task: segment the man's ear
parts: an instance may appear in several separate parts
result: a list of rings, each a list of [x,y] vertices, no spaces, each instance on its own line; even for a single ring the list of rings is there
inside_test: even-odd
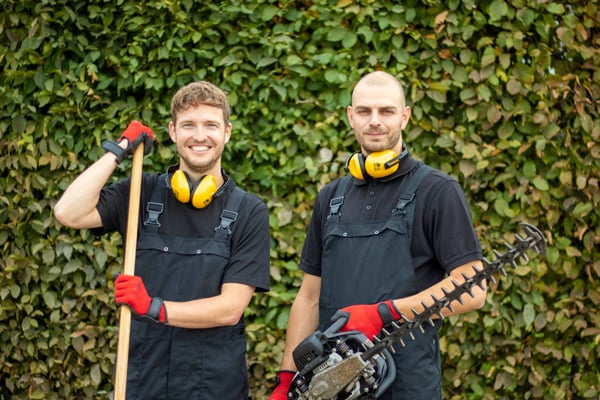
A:
[[[347,115],[348,121],[351,127],[353,128],[353,114],[352,116],[353,111],[352,106],[347,106]]]
[[[169,131],[169,135],[171,139],[174,143],[176,143],[177,135],[175,129],[175,125],[173,121],[170,121],[168,127]]]
[[[224,143],[228,143],[231,137],[232,131],[232,124],[231,122],[226,126],[225,133],[225,139]]]
[[[404,130],[409,122],[412,111],[410,107],[411,106],[405,106],[402,113],[402,124],[401,129]]]

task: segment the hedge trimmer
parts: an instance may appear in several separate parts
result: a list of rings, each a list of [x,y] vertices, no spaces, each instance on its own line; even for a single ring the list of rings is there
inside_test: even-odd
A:
[[[465,294],[473,297],[472,290],[475,286],[482,288],[485,280],[496,282],[494,275],[499,272],[506,276],[505,265],[511,265],[516,268],[518,259],[529,262],[526,252],[530,249],[541,255],[545,255],[546,243],[541,231],[532,225],[523,223],[519,226],[526,236],[522,237],[516,234],[515,244],[511,245],[505,242],[506,250],[503,254],[495,250],[493,252],[496,258],[493,262],[483,259],[483,268],[473,267],[473,276],[463,275],[465,281],[460,284],[454,281],[452,290],[443,290],[444,296],[440,298],[432,296],[433,303],[429,305],[422,303],[424,309],[420,312],[414,310],[412,319],[402,315],[400,321],[395,321],[388,325],[372,340],[367,339],[362,333],[356,331],[340,332],[346,321],[345,317],[338,318],[323,332],[317,331],[301,342],[293,352],[294,361],[298,369],[288,393],[288,398],[295,400],[332,400],[377,399],[394,382],[396,370],[392,354],[395,342],[405,347],[405,340],[414,339],[418,329],[423,333],[425,324],[434,325],[434,317],[443,318],[443,309],[453,311],[453,302],[462,303],[461,297]]]

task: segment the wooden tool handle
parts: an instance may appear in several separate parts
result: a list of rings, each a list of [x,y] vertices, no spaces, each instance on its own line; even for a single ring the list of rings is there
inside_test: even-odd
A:
[[[124,257],[124,274],[129,275],[134,275],[136,254],[139,214],[143,162],[144,152],[144,143],[142,142],[137,147],[133,155],[129,204],[126,238]],[[114,400],[125,400],[126,394],[127,372],[129,344],[131,323],[131,312],[128,306],[122,305],[120,309],[119,334],[116,363],[115,394]]]

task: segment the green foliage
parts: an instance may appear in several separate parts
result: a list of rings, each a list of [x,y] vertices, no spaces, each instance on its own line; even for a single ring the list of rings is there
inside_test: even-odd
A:
[[[234,112],[234,134],[223,163],[237,182],[269,203],[272,233],[272,291],[255,296],[247,313],[251,388],[255,400],[267,397],[282,353],[289,308],[301,279],[297,261],[318,188],[342,174],[346,156],[356,148],[344,114],[354,82],[366,72],[382,68],[402,78],[413,115],[404,139],[415,156],[455,177],[464,186],[486,255],[511,238],[519,222],[530,222],[543,230],[549,242],[548,257],[531,261],[492,285],[485,310],[452,318],[443,325],[444,389],[447,399],[592,398],[600,397],[600,288],[599,236],[600,94],[598,1],[528,2],[522,0],[330,1],[325,0],[209,2],[169,0],[120,1],[7,0],[0,12],[0,174],[0,267],[0,399],[39,399],[106,398],[111,391],[118,325],[112,290],[112,275],[121,270],[121,242],[116,236],[98,238],[58,226],[51,209],[70,181],[101,154],[100,142],[117,136],[132,118],[154,127],[158,143],[144,162],[147,170],[163,170],[176,159],[167,132],[170,98],[177,88],[195,79],[208,79],[229,91]],[[114,178],[126,177],[130,166],[125,162]]]

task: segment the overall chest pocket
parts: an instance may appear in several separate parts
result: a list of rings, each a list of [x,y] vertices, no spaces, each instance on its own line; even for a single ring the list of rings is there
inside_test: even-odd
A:
[[[321,306],[322,318],[326,319],[338,309],[353,304],[368,304],[399,297],[414,291],[414,271],[410,251],[410,241],[401,222],[396,220],[379,223],[348,225],[350,224],[335,224],[328,229],[324,241],[323,256],[321,262]]]
[[[186,301],[194,299],[214,296],[220,294],[223,277],[230,255],[230,246],[228,240],[220,240],[212,238],[192,238],[143,233],[138,241],[136,264],[136,274],[142,277],[151,296],[159,296],[166,300],[179,301]]]

